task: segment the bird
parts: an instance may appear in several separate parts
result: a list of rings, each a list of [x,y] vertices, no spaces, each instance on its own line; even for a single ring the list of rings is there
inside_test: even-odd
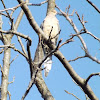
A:
[[[56,17],[57,12],[55,9],[53,10],[49,12],[48,12],[43,22],[40,27],[41,27],[41,28],[46,36],[48,36],[50,41],[55,45],[57,44],[57,40],[60,32],[60,27],[58,19]],[[48,56],[50,57],[47,57],[46,61],[45,59],[43,66],[44,64],[44,69],[45,69],[44,73],[45,77],[47,77],[50,70],[51,70],[52,64],[52,55]],[[43,42],[43,47],[44,55],[44,59],[51,51],[51,49],[47,46],[45,42]]]

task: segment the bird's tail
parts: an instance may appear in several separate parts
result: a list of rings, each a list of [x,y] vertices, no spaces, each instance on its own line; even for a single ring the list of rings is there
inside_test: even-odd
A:
[[[45,70],[44,75],[45,73],[45,77],[47,77],[50,70],[51,70],[52,62],[52,56],[48,57],[44,62],[44,66]]]

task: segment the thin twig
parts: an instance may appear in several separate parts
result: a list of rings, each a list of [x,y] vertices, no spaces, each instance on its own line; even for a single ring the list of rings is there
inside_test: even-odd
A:
[[[67,61],[70,62],[75,61],[82,58],[85,58],[87,56],[80,56],[78,57],[77,57],[74,59]]]
[[[9,63],[11,64],[18,56],[18,55]]]
[[[71,95],[75,97],[77,100],[82,100],[80,99],[75,95],[73,93],[69,93],[69,92],[65,90],[66,93]]]
[[[13,77],[13,81],[9,82],[8,84],[14,83],[15,79],[15,77]]]
[[[13,26],[13,20],[10,15],[8,11],[6,10],[6,12],[10,20],[10,21],[12,24]],[[6,9],[6,6],[5,5],[3,0],[1,0],[1,1],[3,5],[4,9]]]
[[[76,12],[75,12],[79,20],[83,27],[84,31],[88,30],[86,29],[84,23],[88,22],[83,20],[83,15],[82,17],[82,21],[78,13]]]
[[[7,15],[1,12],[0,11],[0,15],[4,15],[2,16],[9,17]]]
[[[74,41],[72,36],[70,39],[68,39],[58,47],[60,48],[64,45],[66,44]]]
[[[21,47],[24,54],[28,57],[27,53],[26,52],[25,48],[22,42],[20,37],[18,36],[17,35],[18,41],[19,42]]]
[[[100,42],[100,38],[98,38],[90,32],[88,31],[85,33],[88,34],[92,36],[92,37]]]
[[[69,36],[74,36],[72,37],[84,34],[88,34],[94,38],[95,39],[99,41],[100,43],[100,38],[97,37],[87,30],[88,31],[84,32],[85,31],[81,32],[82,30],[80,32],[80,33],[76,34],[72,34]]]
[[[28,55],[26,55],[19,50],[14,47],[10,46],[10,48],[14,49],[13,50],[18,52],[27,59],[28,59],[27,56]]]
[[[100,72],[98,73],[93,73],[89,75],[85,82],[85,85],[87,85],[87,84],[91,77],[92,78],[94,76],[98,76],[96,75],[100,76]]]

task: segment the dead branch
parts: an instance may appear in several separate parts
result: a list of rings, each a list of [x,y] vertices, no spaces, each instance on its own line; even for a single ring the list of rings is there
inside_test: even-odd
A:
[[[100,73],[93,73],[89,75],[85,82],[85,85],[87,85],[88,81],[94,76],[98,76],[96,75],[100,76]]]
[[[79,98],[72,93],[69,93],[69,92],[65,90],[66,93],[71,95],[74,96],[77,100],[81,100]]]
[[[93,9],[94,7],[96,11],[100,13],[100,10],[89,0],[85,0],[92,6],[93,6]]]

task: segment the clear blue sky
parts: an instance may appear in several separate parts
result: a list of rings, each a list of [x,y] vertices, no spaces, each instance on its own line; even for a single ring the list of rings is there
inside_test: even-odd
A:
[[[65,93],[64,89],[74,94],[79,98],[82,100],[85,100],[85,96],[83,92],[81,90],[73,81],[66,70],[56,57],[53,57],[53,64],[52,69],[49,74],[47,78],[43,77],[49,89],[56,100],[67,100],[65,99],[72,100],[76,100],[74,97],[66,93]],[[10,70],[9,81],[13,81],[12,80],[15,75],[15,79],[14,83],[10,84],[9,87],[9,91],[11,94],[11,100],[20,100],[26,89],[30,80],[30,77],[29,66],[25,58],[23,57],[19,54],[18,58],[11,64]],[[90,5],[85,1],[87,0],[56,0],[56,3],[64,12],[66,7],[71,6],[70,11],[70,13],[75,9],[81,17],[83,13],[84,15],[84,19],[89,22],[86,24],[86,28],[95,35],[99,38],[100,38],[100,14]],[[100,65],[88,58],[84,58],[70,63],[76,72],[83,78],[87,78],[91,73],[100,72]],[[63,46],[60,50],[63,54],[68,60],[73,59],[78,56],[84,55],[84,51],[81,48],[82,45],[77,37],[75,37],[73,42],[69,44]],[[37,44],[38,39],[36,34],[31,27],[28,22],[25,16],[24,14],[23,19],[24,20],[22,20],[17,31],[30,36],[32,40],[32,44],[31,49],[32,58],[34,58],[34,55]],[[96,56],[99,60],[100,58],[100,43],[96,40],[95,40],[90,36],[86,34],[82,35],[87,45],[89,51],[92,56]],[[61,29],[61,33],[59,37],[59,39],[63,38],[63,43],[67,38],[68,40],[70,33],[75,34],[72,27],[65,19],[64,17],[57,15],[57,17],[59,21]],[[40,25],[45,17],[46,14],[47,4],[45,4],[37,8],[36,6],[29,7],[33,15],[33,16],[39,25]],[[89,84],[98,98],[100,99],[100,77],[96,76],[97,77],[92,77],[90,81],[89,80]],[[43,100],[35,85],[34,85],[25,100]],[[7,8],[10,8],[15,6],[18,4],[17,0],[9,0],[9,2],[5,1]],[[74,22],[78,29],[80,30],[82,27],[76,15],[74,14],[71,18]],[[10,21],[3,17],[3,30],[9,30],[9,26],[8,21]],[[11,43],[15,43],[16,48],[21,50],[20,46],[17,40],[16,36],[14,36]],[[100,9],[100,1],[98,0],[92,0],[96,6]],[[15,21],[17,17],[20,10],[19,8],[18,10],[16,10],[13,16],[14,20]],[[12,50],[11,51],[12,55],[11,56],[11,61],[18,53]],[[39,1],[34,0],[30,0],[31,3],[39,3],[44,0],[37,0]],[[2,64],[2,55],[0,55],[0,64]],[[22,40],[26,48],[26,43],[24,39],[22,39]],[[1,2],[0,3],[0,10],[3,9]],[[2,44],[0,41],[0,45]],[[43,71],[43,75],[44,77],[44,73]],[[1,76],[1,72],[0,75]],[[1,77],[0,78],[1,81]]]

